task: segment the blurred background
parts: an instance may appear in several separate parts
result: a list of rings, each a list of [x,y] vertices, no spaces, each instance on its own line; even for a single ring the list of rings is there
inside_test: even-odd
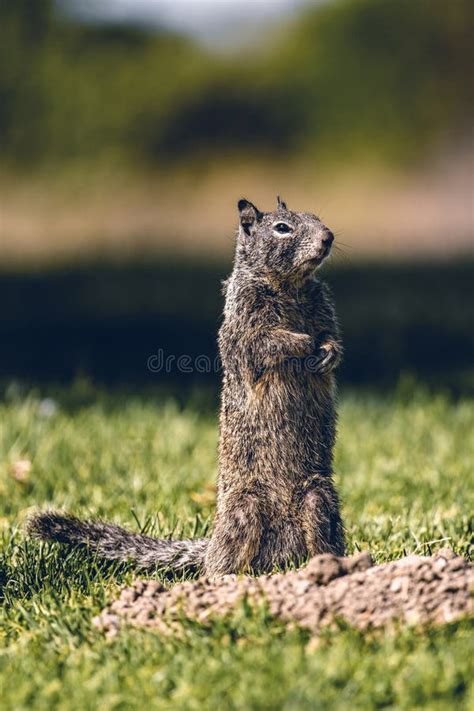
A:
[[[244,196],[268,211],[280,193],[292,209],[316,212],[335,231],[339,248],[322,274],[333,287],[346,343],[346,359],[340,378],[347,384],[394,385],[403,375],[455,390],[474,390],[473,120],[473,6],[471,0],[239,0],[3,0],[0,6],[0,381],[7,386],[15,379],[36,383],[87,381],[107,385],[151,386],[165,381],[173,387],[219,382],[217,372],[179,372],[177,368],[149,369],[149,358],[157,354],[213,357],[222,304],[220,281],[231,268],[237,200]]]

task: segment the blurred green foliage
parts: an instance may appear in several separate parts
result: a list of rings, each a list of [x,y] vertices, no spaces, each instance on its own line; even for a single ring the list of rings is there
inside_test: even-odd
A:
[[[158,164],[194,159],[204,160],[238,149],[242,154],[318,155],[319,160],[351,158],[360,154],[386,161],[404,162],[419,157],[422,151],[453,132],[467,132],[473,105],[469,89],[472,72],[472,3],[468,0],[335,0],[322,6],[307,8],[293,21],[262,36],[262,44],[256,52],[246,48],[229,55],[215,55],[189,40],[172,35],[123,27],[79,25],[56,15],[53,0],[3,0],[0,10],[0,156],[10,164],[23,167],[81,159],[116,157],[120,160]]]

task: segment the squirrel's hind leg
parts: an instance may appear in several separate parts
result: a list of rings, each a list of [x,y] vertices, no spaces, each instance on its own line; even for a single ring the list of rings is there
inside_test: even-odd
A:
[[[260,544],[262,527],[257,498],[251,494],[244,494],[227,501],[216,521],[212,537],[207,550],[204,565],[205,574],[211,576],[220,576],[233,573],[241,573],[250,571],[251,562],[257,555]]]
[[[312,556],[324,553],[331,553],[342,557],[345,553],[344,530],[340,514],[338,497],[331,479],[325,476],[321,476],[318,482],[306,493],[301,510],[301,517],[304,536],[308,555]]]

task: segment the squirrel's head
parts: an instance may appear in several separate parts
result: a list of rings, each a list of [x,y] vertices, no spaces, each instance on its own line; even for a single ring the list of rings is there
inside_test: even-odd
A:
[[[277,209],[272,212],[262,212],[249,201],[242,199],[238,202],[239,218],[240,223],[237,241],[237,256],[248,268],[264,272],[283,281],[300,281],[310,277],[314,271],[329,254],[335,236],[321,221],[318,217],[310,213],[296,212],[289,210],[284,202],[278,197]]]

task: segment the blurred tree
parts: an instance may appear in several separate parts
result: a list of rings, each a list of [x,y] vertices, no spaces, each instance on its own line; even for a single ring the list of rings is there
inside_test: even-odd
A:
[[[38,80],[35,69],[49,38],[53,21],[53,13],[52,0],[4,0],[0,5],[0,131],[2,151],[21,157],[33,158],[31,152],[42,134],[41,116],[46,110],[46,89]]]
[[[312,150],[319,161],[373,155],[376,160],[405,161],[416,157],[451,131],[467,132],[473,109],[471,90],[473,6],[471,0],[339,0],[305,10],[300,17],[263,40],[258,52],[246,51],[229,57],[215,56],[185,39],[165,33],[149,33],[125,27],[81,26],[57,17],[51,0],[4,0],[0,7],[0,155],[12,164],[28,167],[86,158],[100,160],[113,154],[126,161],[168,162],[211,158],[218,152],[273,152],[298,154]]]
[[[304,137],[320,150],[346,157],[356,151],[372,152],[393,160],[402,160],[419,152],[447,128],[468,126],[472,117],[472,96],[470,92],[473,65],[472,44],[473,4],[468,0],[457,0],[447,3],[442,0],[343,0],[306,12],[289,34],[285,45],[275,53],[276,75],[287,87],[291,98],[297,93],[305,107]]]

